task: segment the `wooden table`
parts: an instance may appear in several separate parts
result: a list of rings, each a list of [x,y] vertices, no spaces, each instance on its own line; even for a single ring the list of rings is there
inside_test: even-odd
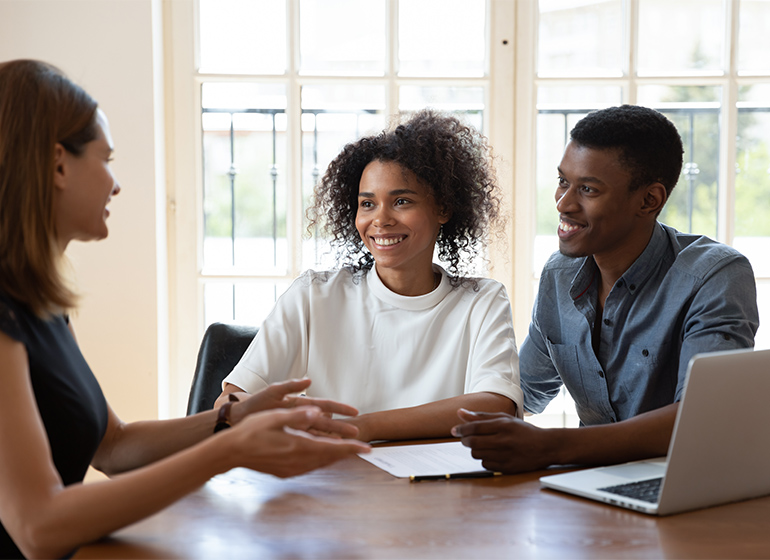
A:
[[[770,558],[770,497],[667,517],[658,518],[542,489],[537,479],[543,472],[483,479],[411,483],[395,478],[357,457],[303,476],[284,480],[239,468],[215,478],[199,490],[152,517],[115,533],[112,537],[82,548],[74,558],[174,558],[235,560],[261,558],[609,558]]]

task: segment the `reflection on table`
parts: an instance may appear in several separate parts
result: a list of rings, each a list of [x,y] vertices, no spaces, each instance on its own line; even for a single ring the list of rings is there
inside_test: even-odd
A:
[[[288,481],[240,468],[210,480],[204,487],[156,515],[115,533],[112,537],[82,548],[74,558],[175,558],[198,559],[225,558],[229,560],[261,558],[468,558],[539,557],[551,558],[684,557],[715,558],[770,557],[770,497],[662,518],[658,518],[542,489],[537,479],[545,472],[480,479],[412,483],[395,478],[357,457]]]

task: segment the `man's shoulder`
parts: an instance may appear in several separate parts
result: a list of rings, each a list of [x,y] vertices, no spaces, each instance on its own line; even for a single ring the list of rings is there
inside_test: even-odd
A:
[[[734,248],[714,240],[704,235],[682,233],[667,226],[663,226],[668,234],[675,257],[672,268],[697,276],[705,276],[718,269],[728,266],[743,266],[751,268],[747,258]]]

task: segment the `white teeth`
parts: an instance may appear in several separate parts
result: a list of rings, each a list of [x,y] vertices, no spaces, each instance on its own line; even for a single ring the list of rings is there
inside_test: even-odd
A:
[[[567,232],[571,232],[576,230],[580,228],[579,226],[568,224],[564,222],[560,222],[558,226],[558,228],[562,231]]]
[[[404,236],[397,238],[380,238],[374,237],[374,240],[377,245],[385,246],[389,246],[397,244],[404,240]]]

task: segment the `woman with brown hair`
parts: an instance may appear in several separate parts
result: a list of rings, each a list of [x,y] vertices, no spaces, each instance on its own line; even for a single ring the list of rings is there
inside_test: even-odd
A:
[[[110,408],[77,345],[67,313],[76,305],[76,295],[61,276],[63,254],[70,240],[99,240],[107,237],[108,202],[121,191],[110,169],[113,145],[107,120],[92,98],[53,67],[39,61],[21,60],[0,63],[0,386],[0,548],[0,558],[59,557],[71,554],[77,547],[160,510],[213,477],[238,465],[283,477],[295,475],[369,449],[356,440],[316,437],[306,430],[356,437],[356,428],[328,417],[332,413],[355,416],[356,409],[331,401],[292,397],[309,386],[308,380],[277,383],[243,401],[181,419],[124,424]],[[81,485],[89,464],[109,475],[125,473],[111,480]],[[274,408],[293,409],[262,412]]]

